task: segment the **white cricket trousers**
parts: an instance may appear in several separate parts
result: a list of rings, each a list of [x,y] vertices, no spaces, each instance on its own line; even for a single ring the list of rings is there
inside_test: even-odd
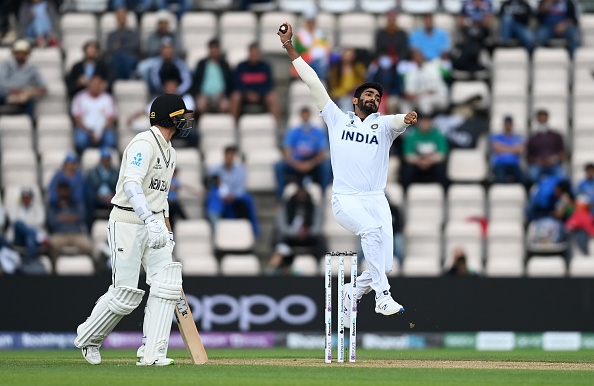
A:
[[[383,192],[371,192],[352,195],[333,194],[332,199],[332,208],[335,219],[341,226],[361,237],[361,244],[368,267],[357,279],[357,299],[373,290],[378,294],[390,288],[387,277],[393,266],[393,241],[392,218],[388,202]]]
[[[108,227],[108,243],[111,251],[112,275],[113,287],[126,286],[134,288],[138,288],[138,283],[141,263],[144,268],[146,273],[146,282],[150,285],[154,276],[166,265],[172,262],[172,244],[170,240],[167,245],[160,249],[153,249],[148,246],[148,233],[144,225],[134,224],[110,219]]]

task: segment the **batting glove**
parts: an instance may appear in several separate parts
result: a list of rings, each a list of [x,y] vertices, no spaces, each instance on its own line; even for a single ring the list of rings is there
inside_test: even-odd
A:
[[[154,220],[144,224],[148,232],[148,247],[155,249],[159,249],[164,247],[169,239],[169,232],[164,222],[160,220]]]

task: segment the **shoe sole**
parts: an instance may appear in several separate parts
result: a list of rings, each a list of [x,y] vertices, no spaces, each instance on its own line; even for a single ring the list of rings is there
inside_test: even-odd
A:
[[[81,353],[82,351],[83,356],[88,363],[92,365],[97,365],[101,364],[101,361],[97,362],[99,363],[94,363],[90,361],[87,358],[84,353],[84,348],[81,348]]]
[[[376,313],[381,314],[386,316],[390,316],[396,314],[402,314],[405,310],[402,306],[399,310],[389,313],[385,313],[380,310],[379,311],[376,307],[375,311]]]
[[[136,363],[137,366],[167,366],[174,365],[175,363],[173,360],[166,364],[146,364],[142,362],[138,361]]]

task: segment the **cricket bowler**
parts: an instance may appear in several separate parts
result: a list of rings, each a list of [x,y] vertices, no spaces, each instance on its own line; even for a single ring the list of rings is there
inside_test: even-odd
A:
[[[149,365],[162,366],[175,364],[173,360],[166,357],[174,308],[181,295],[182,287],[182,263],[172,262],[173,236],[169,222],[169,212],[167,197],[176,161],[176,153],[171,144],[171,137],[176,136],[185,137],[190,133],[192,119],[187,119],[184,115],[194,112],[187,109],[182,98],[173,94],[163,94],[154,100],[150,109],[150,129],[135,136],[124,150],[115,195],[112,200],[113,208],[110,214],[108,229],[108,243],[111,250],[112,282],[105,294],[100,297],[87,320],[78,326],[75,345],[82,349],[83,356],[91,364],[101,364],[99,348],[120,320],[134,310],[141,302],[145,291],[138,289],[140,266],[144,267],[150,291],[145,310],[143,326],[143,341],[137,353],[137,366]]]
[[[417,115],[415,111],[404,114],[380,116],[378,110],[383,92],[383,87],[378,83],[372,82],[364,83],[356,89],[353,99],[354,111],[344,112],[333,102],[313,69],[301,58],[292,44],[292,26],[288,23],[284,23],[277,33],[297,72],[309,88],[322,117],[327,124],[334,181],[331,204],[336,221],[343,227],[361,237],[361,244],[369,268],[357,278],[356,302],[373,289],[375,293],[376,313],[391,315],[404,312],[404,307],[396,302],[391,296],[387,274],[391,271],[393,263],[393,238],[391,212],[384,191],[387,180],[389,157],[389,150],[395,138],[404,132],[409,125],[417,123]],[[350,282],[343,289],[344,308],[343,312],[346,318],[350,319],[351,302],[350,295]]]

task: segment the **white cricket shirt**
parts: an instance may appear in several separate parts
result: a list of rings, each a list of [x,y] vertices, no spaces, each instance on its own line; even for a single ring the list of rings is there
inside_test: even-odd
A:
[[[398,131],[390,128],[390,122],[394,116],[390,115],[381,116],[377,113],[371,114],[363,121],[351,111],[344,113],[330,98],[320,114],[327,124],[329,139],[332,169],[334,175],[333,194],[353,194],[371,192],[383,192],[387,181],[390,148],[395,138],[406,130],[406,127]]]

